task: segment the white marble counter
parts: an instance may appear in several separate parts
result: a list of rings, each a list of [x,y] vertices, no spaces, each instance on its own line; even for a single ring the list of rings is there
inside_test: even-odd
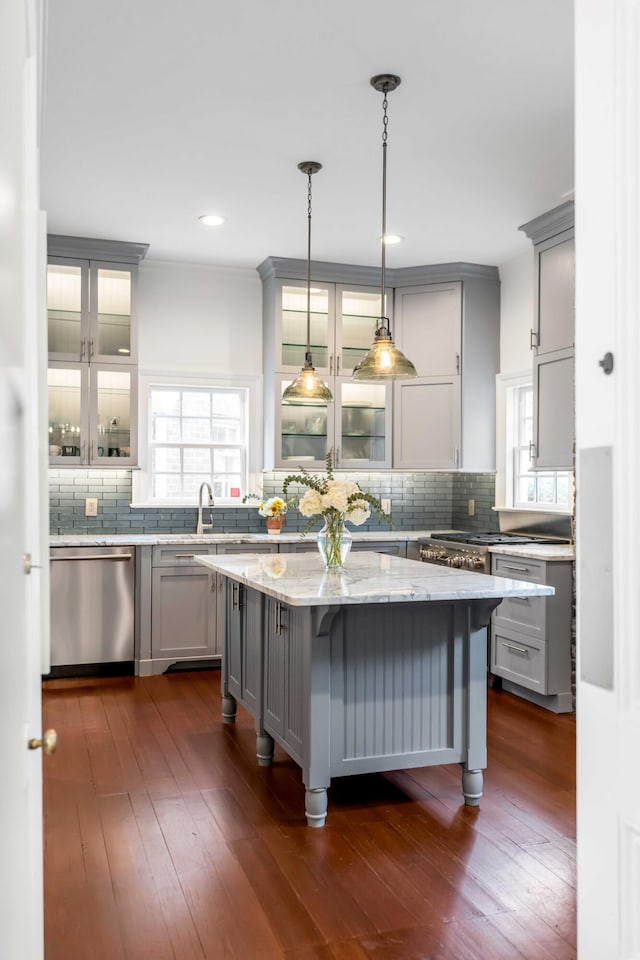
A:
[[[490,553],[516,557],[535,559],[546,561],[573,561],[575,557],[575,546],[571,544],[540,544],[530,543],[526,544],[508,546],[503,544],[489,547]]]
[[[109,534],[74,534],[54,535],[50,536],[50,546],[99,546],[122,545],[165,545],[197,542],[206,544],[268,542],[287,544],[301,542],[300,532],[281,533],[273,536],[267,533],[240,532],[224,532],[202,535],[184,533],[176,534],[151,533]],[[374,543],[395,541],[406,542],[414,542],[429,535],[429,531],[399,531],[395,530],[368,532],[359,532],[350,527],[353,542],[369,542]],[[315,542],[318,530],[314,530],[305,535],[304,541]]]
[[[289,555],[250,555],[196,557],[197,562],[276,599],[293,606],[315,606],[331,604],[366,604],[375,603],[465,600],[528,596],[548,596],[554,593],[553,587],[497,577],[375,553],[359,552],[351,554],[343,571],[327,572],[324,568],[320,556],[313,553]]]

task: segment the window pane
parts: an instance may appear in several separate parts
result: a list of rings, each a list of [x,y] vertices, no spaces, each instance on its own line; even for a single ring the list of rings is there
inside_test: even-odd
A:
[[[209,419],[185,418],[182,421],[182,434],[181,439],[186,442],[193,441],[209,442],[211,438],[211,425]]]
[[[202,480],[209,480],[211,473],[211,448],[192,448],[186,447],[184,450],[184,473],[196,473],[200,475]]]
[[[180,420],[177,418],[163,417],[155,417],[152,422],[152,440],[161,441],[178,441],[180,438]]]
[[[177,390],[152,389],[150,393],[150,408],[152,414],[180,415],[180,392]]]
[[[202,391],[196,392],[184,392],[183,397],[183,405],[182,412],[184,416],[197,416],[210,417],[211,402],[209,393]]]
[[[153,471],[160,473],[180,473],[181,467],[181,462],[180,449],[172,447],[168,448],[164,447],[156,447],[153,452]]]

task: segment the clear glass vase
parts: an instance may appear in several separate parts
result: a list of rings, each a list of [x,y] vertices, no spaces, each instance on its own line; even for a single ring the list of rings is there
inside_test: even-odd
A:
[[[317,536],[317,543],[320,554],[327,569],[336,569],[344,566],[352,544],[352,535],[346,527],[342,518],[325,518],[325,523]]]

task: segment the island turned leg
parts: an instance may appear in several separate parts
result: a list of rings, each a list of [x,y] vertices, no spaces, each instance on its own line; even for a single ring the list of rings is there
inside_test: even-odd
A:
[[[221,710],[223,722],[229,724],[235,722],[237,710],[237,700],[226,691],[223,693],[222,700],[222,706]]]
[[[465,804],[471,806],[478,806],[483,792],[483,770],[471,770],[462,765],[462,788]]]
[[[274,751],[274,740],[266,731],[258,729],[256,739],[256,753],[258,760],[259,766],[272,766]]]
[[[324,826],[326,820],[328,801],[327,788],[314,788],[305,790],[305,812],[308,825],[312,827],[319,828]]]

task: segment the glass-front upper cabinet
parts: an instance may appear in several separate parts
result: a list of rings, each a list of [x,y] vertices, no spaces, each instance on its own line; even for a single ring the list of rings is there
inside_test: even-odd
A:
[[[337,312],[336,329],[336,365],[334,371],[336,375],[352,373],[356,365],[362,361],[371,347],[381,316],[381,295],[379,290],[369,289],[356,289],[339,285],[336,290],[336,308]]]
[[[304,364],[307,344],[307,283],[292,281],[281,281],[279,285],[280,306],[277,319],[276,348],[276,369],[297,373]],[[319,284],[312,283],[310,295],[310,342],[314,367],[325,376],[329,375],[330,367],[333,363],[334,341],[334,305],[335,299],[333,285]]]
[[[108,459],[113,466],[116,457],[120,467],[136,463],[135,434],[132,428],[137,412],[137,380],[132,369],[118,365],[52,362],[48,368],[49,451],[50,461],[60,466],[103,465]]]
[[[134,275],[137,267],[133,265],[61,258],[50,258],[47,271],[48,348],[49,359],[129,363],[136,362],[133,323],[132,302],[135,294]]]
[[[309,300],[310,312],[310,343],[314,368],[325,378],[352,373],[356,364],[362,360],[371,346],[380,315],[381,292],[374,288],[318,283],[312,281]],[[275,370],[298,373],[304,363],[307,340],[307,286],[304,281],[280,280],[277,287],[278,305],[276,310],[275,357]]]
[[[277,446],[275,459],[277,468],[294,469],[302,465],[311,470],[324,470],[327,452],[331,449],[334,468],[348,470],[385,468],[391,466],[391,385],[374,383],[356,383],[345,377],[333,379],[334,402],[326,406],[278,404],[275,411]],[[278,378],[279,397],[291,381],[287,376],[283,375]]]
[[[391,384],[356,382],[341,378],[337,385],[336,401],[340,427],[339,440],[336,444],[336,458],[340,469],[380,469],[390,467],[392,450],[391,437]]]

